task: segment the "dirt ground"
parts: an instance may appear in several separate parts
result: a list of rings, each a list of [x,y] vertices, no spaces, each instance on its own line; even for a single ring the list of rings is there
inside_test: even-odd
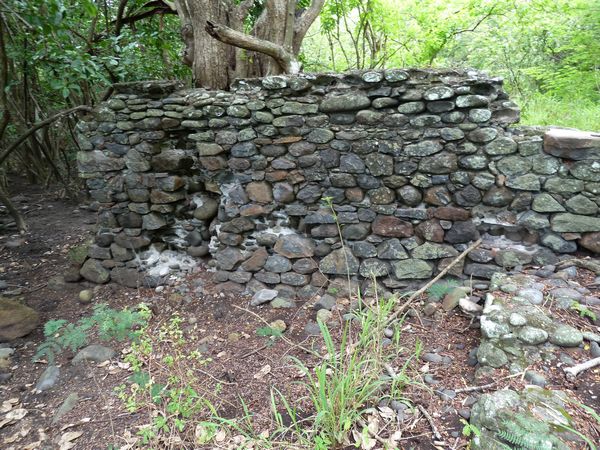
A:
[[[17,205],[25,215],[30,230],[22,238],[1,225],[10,221],[0,210],[0,280],[7,284],[0,296],[10,294],[40,312],[41,324],[51,319],[77,320],[91,314],[94,304],[105,303],[115,308],[133,307],[143,301],[153,305],[152,325],[157,327],[177,312],[183,319],[183,327],[190,350],[201,348],[208,361],[196,373],[206,393],[226,417],[239,417],[243,412],[239,398],[243,399],[259,431],[273,428],[269,394],[274,386],[289,398],[300,399],[305,393],[298,383],[302,376],[289,357],[300,358],[310,368],[317,360],[302,348],[323,350],[321,337],[306,337],[304,326],[315,318],[314,299],[299,303],[293,309],[250,308],[247,297],[217,290],[210,274],[202,263],[194,273],[178,283],[159,292],[152,289],[131,289],[112,284],[96,287],[86,282],[66,283],[59,280],[70,268],[69,250],[92,237],[95,213],[60,197],[58,191],[16,184],[12,187]],[[7,449],[61,448],[58,440],[67,432],[81,432],[72,448],[89,449],[121,448],[150,419],[146,413],[129,413],[115,393],[115,387],[125,383],[131,374],[123,363],[122,354],[109,364],[72,366],[69,362],[73,354],[67,351],[56,358],[61,370],[59,381],[51,390],[36,395],[33,388],[47,364],[31,362],[36,348],[44,339],[40,325],[32,334],[9,344],[14,350],[9,380],[0,382],[0,403],[9,401],[28,412],[23,418],[0,428],[0,447]],[[392,366],[399,368],[413,354],[417,340],[423,343],[423,351],[451,357],[451,364],[436,365],[414,360],[410,365],[410,374],[419,383],[406,387],[404,398],[414,405],[420,405],[431,415],[431,422],[417,410],[408,412],[402,421],[392,425],[402,433],[401,448],[465,448],[469,440],[462,435],[461,415],[481,391],[458,393],[454,399],[444,401],[433,391],[437,388],[423,382],[421,377],[430,374],[446,388],[456,389],[498,381],[493,390],[506,386],[521,387],[527,383],[520,377],[492,380],[474,380],[475,368],[468,364],[468,353],[479,344],[479,331],[470,326],[470,317],[453,312],[442,317],[418,315],[407,319],[402,325],[401,343],[403,351]],[[600,411],[600,374],[591,370],[580,376],[575,383],[568,383],[555,360],[545,373],[551,388],[566,390],[569,396]],[[257,335],[256,330],[278,318],[286,323],[285,339],[278,339],[270,346],[268,339]],[[68,395],[77,392],[79,400],[73,409],[53,424],[53,416]],[[597,331],[589,322],[567,312],[564,320],[591,331]],[[81,304],[78,296],[81,289],[96,289],[93,303]],[[600,437],[599,430],[589,423],[581,423],[586,435]],[[571,355],[578,362],[590,358],[576,348]],[[582,269],[579,280],[584,286],[594,279]],[[443,443],[434,445],[433,426],[440,433]],[[126,344],[110,343],[118,353]]]

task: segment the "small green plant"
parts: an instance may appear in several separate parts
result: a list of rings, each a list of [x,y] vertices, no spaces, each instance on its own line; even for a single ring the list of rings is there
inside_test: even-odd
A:
[[[452,280],[446,280],[438,283],[434,283],[431,287],[427,289],[427,295],[431,298],[435,300],[440,300],[451,291],[456,287],[460,285],[458,281]]]
[[[577,312],[581,318],[589,318],[594,323],[597,319],[597,315],[591,310],[585,306],[574,300],[571,304],[570,309],[571,309]]]
[[[182,319],[176,314],[157,329],[150,329],[147,324],[141,328],[139,339],[132,343],[130,352],[124,357],[133,372],[127,383],[116,388],[117,395],[123,402],[128,411],[133,412],[144,410],[149,413],[149,422],[139,430],[138,434],[142,444],[152,447],[171,448],[168,437],[174,434],[190,435],[194,433],[193,426],[196,422],[191,419],[201,412],[212,410],[207,406],[208,400],[197,391],[201,384],[197,377],[195,368],[206,364],[209,360],[202,357],[201,353],[189,350],[181,327]],[[211,439],[214,433],[208,427],[205,432],[198,428],[198,440]]]
[[[34,363],[45,357],[50,365],[55,363],[56,355],[67,349],[74,352],[86,345],[91,334],[95,331],[100,339],[104,341],[109,341],[113,339],[120,341],[137,338],[139,328],[145,324],[151,315],[150,310],[142,303],[135,311],[130,309],[117,310],[110,308],[105,304],[95,305],[92,315],[81,319],[75,323],[71,323],[65,320],[49,320],[44,326],[44,335],[46,339],[39,345],[33,359]]]
[[[477,436],[478,438],[481,434],[481,433],[480,429],[476,426],[470,423],[466,420],[464,419],[460,419],[460,422],[463,423],[462,435],[466,437]]]
[[[264,326],[256,330],[256,334],[259,336],[268,338],[267,346],[271,346],[274,345],[278,338],[279,338],[283,335],[283,331],[279,329],[268,326]]]

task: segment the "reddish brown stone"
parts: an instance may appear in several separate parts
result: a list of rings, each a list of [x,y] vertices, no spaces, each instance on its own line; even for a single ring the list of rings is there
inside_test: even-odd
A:
[[[252,272],[256,272],[260,270],[264,265],[268,257],[268,251],[263,247],[256,249],[250,258],[243,262],[241,266],[242,270]]]
[[[284,136],[286,137],[279,138],[273,141],[274,144],[284,144],[297,142],[303,139],[302,138],[301,136]]]
[[[357,187],[355,188],[349,188],[345,190],[345,196],[348,201],[355,202],[361,202],[364,198],[364,194],[363,190]]]
[[[287,178],[287,181],[291,184],[297,184],[301,183],[305,181],[305,178],[301,171],[293,171],[291,172],[290,172]]]
[[[579,244],[583,247],[589,250],[593,253],[600,254],[600,232],[595,232],[593,233],[587,233],[579,240]]]
[[[263,215],[266,213],[265,207],[261,205],[255,204],[249,204],[251,205],[246,205],[240,208],[240,215],[244,217],[255,217]]]
[[[592,159],[600,157],[600,136],[594,133],[582,131],[562,129],[550,129],[544,136],[543,147],[545,152],[558,157],[575,160],[583,160]]]
[[[220,157],[202,157],[198,159],[203,168],[210,171],[215,171],[224,169],[228,165],[224,158]]]
[[[392,216],[386,216],[380,215],[373,221],[372,228],[373,232],[381,236],[390,237],[409,237],[413,235],[413,227],[411,223]]]
[[[456,220],[460,221],[464,221],[470,218],[470,211],[461,208],[451,207],[440,207],[435,209],[434,213],[434,217],[444,220],[449,220],[453,221]]]
[[[231,158],[228,162],[229,168],[233,169],[234,170],[245,170],[251,167],[251,163],[248,159],[242,158]]]
[[[246,186],[246,190],[247,194],[250,199],[259,203],[269,203],[273,201],[272,188],[268,183],[264,182],[251,182]]]
[[[277,171],[272,171],[266,172],[265,177],[266,181],[273,182],[285,180],[288,176],[290,172],[283,170],[275,170]]]
[[[427,203],[431,205],[440,206],[447,205],[451,201],[451,197],[449,192],[446,187],[442,186],[435,186],[426,190],[423,200]]]
[[[439,243],[443,242],[444,238],[444,231],[440,224],[438,220],[433,219],[422,222],[415,228],[415,234],[420,237],[427,241],[437,242]]]

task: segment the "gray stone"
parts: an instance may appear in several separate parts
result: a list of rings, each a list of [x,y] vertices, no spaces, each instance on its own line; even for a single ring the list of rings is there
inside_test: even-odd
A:
[[[271,289],[263,289],[256,292],[250,302],[250,306],[258,306],[265,303],[270,302],[277,297],[279,291]]]
[[[580,194],[573,197],[569,199],[566,203],[566,207],[568,211],[575,214],[590,215],[596,215],[599,209],[597,204],[588,198]]]
[[[423,102],[417,101],[415,102],[410,102],[404,103],[398,106],[397,111],[402,114],[415,114],[421,112],[425,110],[425,103]]]
[[[517,223],[529,229],[538,230],[544,229],[550,227],[550,223],[546,215],[539,214],[533,211],[527,211],[518,217]]]
[[[517,295],[521,298],[526,299],[530,303],[534,305],[542,305],[544,298],[544,293],[537,289],[529,288],[525,288],[517,291]]]
[[[321,260],[319,266],[320,271],[324,274],[345,275],[347,274],[352,275],[357,274],[359,269],[359,261],[348,248],[341,248],[336,250],[335,250]]]
[[[367,259],[363,260],[360,266],[359,272],[361,276],[368,279],[372,279],[376,277],[388,276],[390,273],[390,267],[388,263],[375,258],[371,259]]]
[[[556,214],[551,220],[551,227],[554,232],[569,232],[573,233],[586,232],[593,232],[600,231],[600,218],[587,216],[566,213],[562,214]]]
[[[518,336],[521,341],[528,345],[538,345],[544,343],[548,338],[548,332],[542,329],[534,327],[528,326],[523,326],[518,332]]]
[[[446,99],[450,98],[454,96],[454,90],[447,86],[435,86],[428,89],[424,92],[423,97],[425,100],[432,101]]]
[[[498,348],[488,341],[486,341],[481,343],[477,351],[477,358],[480,364],[498,368],[508,364],[508,358],[506,354],[502,349]]]
[[[570,173],[577,178],[581,180],[593,182],[600,182],[600,159],[598,160],[578,161],[572,165],[569,169]]]
[[[367,96],[360,92],[352,92],[352,93],[337,95],[331,94],[324,97],[319,107],[320,111],[325,112],[331,112],[354,111],[368,108],[370,106],[371,102]]]
[[[470,121],[480,123],[488,121],[491,118],[492,114],[490,110],[488,109],[471,109],[469,112],[468,117]]]
[[[283,256],[277,255],[272,255],[267,258],[264,267],[265,270],[270,272],[281,273],[290,271],[292,268],[292,264],[289,259]]]
[[[535,196],[533,200],[532,207],[534,211],[545,213],[552,212],[564,212],[565,208],[553,197],[549,194],[545,193],[542,193]]]
[[[425,279],[431,277],[434,268],[427,262],[419,259],[407,259],[391,263],[396,278],[401,279]]]
[[[505,185],[514,189],[528,191],[539,191],[541,187],[540,180],[538,176],[534,174],[526,174],[524,175],[508,178]]]
[[[39,378],[34,389],[38,392],[43,392],[48,390],[55,386],[60,376],[60,370],[57,366],[53,365],[49,365],[44,371]]]
[[[73,358],[71,362],[74,365],[78,364],[84,361],[89,361],[97,363],[101,363],[108,360],[112,359],[117,354],[114,350],[108,347],[94,344],[95,345],[90,345],[80,350]]]
[[[88,259],[81,268],[80,273],[82,277],[97,284],[103,284],[108,282],[110,278],[110,273],[104,268],[99,260],[93,259]]]
[[[496,166],[501,173],[505,175],[510,176],[522,175],[530,172],[532,168],[532,164],[531,160],[520,156],[513,155],[500,159],[496,164]]]
[[[497,138],[498,132],[495,128],[488,127],[490,128],[478,128],[468,134],[468,139],[473,142],[478,143],[487,143],[493,141]],[[507,145],[503,145],[505,138],[498,138],[499,143],[493,144],[489,144],[483,149],[489,154],[507,154],[505,153],[500,153],[500,149],[504,149]],[[516,143],[515,145],[515,152],[516,150]]]
[[[418,156],[416,157],[428,156],[437,153],[443,149],[442,145],[437,141],[422,141],[417,143],[404,146],[404,154],[407,156]]]
[[[425,243],[415,248],[411,253],[412,257],[415,258],[427,260],[444,258],[458,256],[458,251],[451,246],[443,244],[434,243],[430,242],[425,242]]]
[[[547,191],[564,195],[580,193],[584,188],[584,182],[580,180],[558,177],[551,177],[546,180],[544,187]]]
[[[550,332],[549,340],[552,344],[563,347],[576,347],[580,345],[583,340],[583,336],[581,332],[574,328],[568,325],[558,325],[554,330]]]
[[[507,155],[517,152],[517,143],[509,137],[499,137],[492,142],[488,144],[484,148],[485,152],[490,155]]]
[[[456,98],[456,106],[460,108],[486,107],[487,107],[489,103],[489,99],[487,97],[479,95],[461,95]]]
[[[541,239],[541,243],[554,251],[558,253],[571,253],[577,251],[577,244],[573,241],[567,241],[557,234],[553,233],[546,233]]]
[[[83,173],[117,171],[122,170],[125,166],[125,160],[122,158],[115,158],[107,156],[101,151],[95,150],[96,151],[82,152],[78,152],[77,155],[78,170]]]

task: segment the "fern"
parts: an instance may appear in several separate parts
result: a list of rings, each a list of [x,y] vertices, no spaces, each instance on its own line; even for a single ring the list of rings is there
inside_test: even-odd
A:
[[[128,309],[118,310],[112,309],[103,303],[94,307],[93,315],[81,319],[75,323],[70,323],[65,320],[52,320],[47,322],[44,327],[44,334],[46,339],[38,348],[33,358],[34,362],[46,357],[50,365],[54,363],[56,355],[67,348],[74,352],[87,345],[91,332],[96,329],[100,340],[107,341],[114,339],[121,341],[128,339],[133,340],[137,338],[136,328],[143,326],[149,317],[149,310],[141,304],[137,312]]]
[[[525,450],[549,450],[553,448],[555,443],[559,443],[558,439],[551,434],[548,424],[522,414],[518,414],[511,419],[504,421],[503,424],[505,429],[501,430],[496,433],[496,437],[509,443],[513,448]]]
[[[54,335],[60,331],[60,329],[68,322],[65,320],[49,320],[44,326],[44,334],[46,337],[50,337]]]
[[[440,300],[453,289],[459,285],[458,281],[452,280],[446,280],[446,281],[435,283],[429,288],[427,289],[427,293],[429,297],[436,300]]]

